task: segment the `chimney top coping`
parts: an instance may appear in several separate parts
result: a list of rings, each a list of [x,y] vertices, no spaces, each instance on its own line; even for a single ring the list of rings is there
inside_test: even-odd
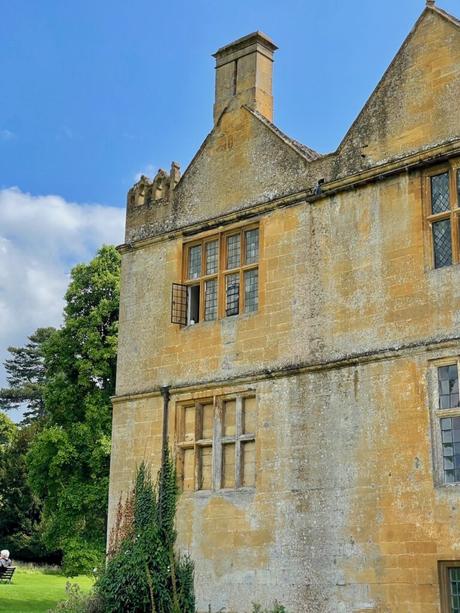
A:
[[[268,36],[262,32],[256,31],[240,38],[218,49],[213,55],[217,60],[236,51],[241,50],[251,45],[259,43],[271,52],[275,52],[278,48]]]

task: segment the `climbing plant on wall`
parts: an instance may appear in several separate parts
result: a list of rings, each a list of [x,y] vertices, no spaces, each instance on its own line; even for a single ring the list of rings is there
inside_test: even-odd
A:
[[[195,613],[194,580],[194,564],[188,556],[182,556],[175,551],[176,533],[174,525],[178,493],[175,468],[169,453],[165,452],[156,483],[153,484],[149,470],[143,462],[138,470],[133,490],[119,506],[115,525],[109,541],[109,559],[105,570],[96,583],[96,592],[105,612],[114,613],[129,611],[144,613]]]

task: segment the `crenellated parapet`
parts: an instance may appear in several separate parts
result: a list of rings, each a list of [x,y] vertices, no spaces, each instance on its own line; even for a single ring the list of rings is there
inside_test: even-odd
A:
[[[160,221],[166,217],[169,213],[173,203],[175,188],[180,178],[180,167],[176,162],[172,162],[169,173],[160,168],[153,179],[151,179],[143,174],[129,191],[127,197],[127,208],[126,241],[129,242],[135,239],[141,238],[147,228],[151,227],[153,223]]]
[[[176,163],[172,161],[171,168],[169,175],[165,170],[160,168],[154,178],[150,179],[142,174],[140,178],[128,192],[128,206],[142,206],[146,204],[152,204],[159,201],[171,200],[176,185],[180,177],[180,166]]]

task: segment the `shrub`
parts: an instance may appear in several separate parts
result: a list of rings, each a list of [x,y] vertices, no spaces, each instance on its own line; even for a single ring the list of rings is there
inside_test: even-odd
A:
[[[165,452],[156,484],[152,484],[150,473],[144,463],[139,467],[134,488],[123,504],[119,503],[116,524],[109,541],[109,557],[106,568],[96,582],[95,591],[101,601],[104,613],[120,613],[128,611],[135,613],[195,613],[194,580],[194,566],[189,557],[177,554],[174,549],[176,534],[174,525],[178,492],[176,482],[176,472],[169,454]]]
[[[93,594],[84,594],[82,593],[78,584],[72,584],[68,581],[66,584],[66,600],[62,601],[52,610],[48,613],[58,613],[62,611],[69,613],[102,613],[103,609],[98,597]]]

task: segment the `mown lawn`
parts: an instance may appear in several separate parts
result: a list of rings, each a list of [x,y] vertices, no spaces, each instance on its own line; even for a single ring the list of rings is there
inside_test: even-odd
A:
[[[67,580],[80,586],[82,592],[87,592],[93,584],[93,578],[86,576],[79,576],[70,579],[54,571],[24,568],[18,566],[13,577],[11,584],[0,584],[0,611],[19,613],[43,613],[54,607],[61,600],[66,598],[65,588]]]

